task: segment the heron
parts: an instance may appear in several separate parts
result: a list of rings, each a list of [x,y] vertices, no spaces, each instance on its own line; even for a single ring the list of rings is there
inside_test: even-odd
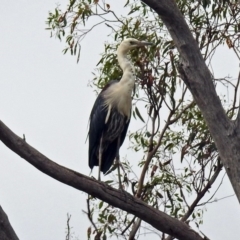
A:
[[[112,165],[115,158],[118,165],[118,171],[119,185],[121,188],[120,177],[120,163],[119,150],[125,139],[128,128],[130,122],[132,105],[132,93],[135,82],[135,70],[133,65],[127,57],[128,52],[132,49],[153,44],[149,42],[141,41],[133,38],[129,38],[122,41],[117,49],[117,56],[118,62],[123,72],[122,78],[118,81],[116,80],[112,80],[107,83],[98,96],[94,104],[90,115],[89,138],[89,166],[92,170],[94,166],[99,166],[98,173],[98,180],[101,181],[100,172],[106,174]]]

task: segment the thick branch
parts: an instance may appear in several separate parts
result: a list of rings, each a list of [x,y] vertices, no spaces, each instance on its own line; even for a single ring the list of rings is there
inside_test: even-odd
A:
[[[219,97],[218,97],[213,84],[211,74],[205,63],[200,51],[195,40],[194,39],[188,26],[177,6],[175,0],[141,0],[157,12],[166,26],[180,54],[181,62],[179,65],[179,71],[183,80],[191,92],[205,119],[218,149],[228,175],[239,201],[240,201],[240,129],[236,128],[236,124],[228,119],[222,106]]]
[[[21,157],[23,158],[39,170],[51,177],[76,189],[83,191],[108,203],[140,218],[160,231],[167,233],[181,240],[204,240],[197,233],[190,229],[187,225],[148,205],[139,199],[134,197],[127,192],[115,189],[103,183],[79,173],[59,165],[52,161],[32,147],[22,139],[16,135],[0,121],[0,140],[9,148]]]
[[[1,206],[0,207],[0,239],[3,240],[19,240],[19,239],[13,229],[9,221],[7,216],[3,210]]]

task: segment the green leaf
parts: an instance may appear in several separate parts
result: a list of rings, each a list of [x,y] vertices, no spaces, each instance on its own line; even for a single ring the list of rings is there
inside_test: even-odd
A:
[[[135,110],[137,115],[142,122],[145,123],[145,122],[140,113],[137,107],[135,107]]]
[[[116,217],[112,214],[111,213],[108,217],[108,223],[113,224],[114,222],[115,220],[116,222]]]
[[[103,201],[102,200],[99,204],[99,209],[101,209],[103,205]]]
[[[115,182],[112,180],[108,180],[104,182],[107,184],[109,184]]]

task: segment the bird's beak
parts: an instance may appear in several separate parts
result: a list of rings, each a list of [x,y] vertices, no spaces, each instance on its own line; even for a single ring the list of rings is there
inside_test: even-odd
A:
[[[144,46],[153,45],[153,43],[144,41],[139,41],[138,44],[140,46]]]

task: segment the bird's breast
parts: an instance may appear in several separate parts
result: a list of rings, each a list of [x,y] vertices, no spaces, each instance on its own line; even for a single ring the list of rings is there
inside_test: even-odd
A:
[[[117,83],[107,89],[104,95],[106,107],[109,109],[110,108],[114,108],[121,114],[127,117],[127,119],[129,119],[131,114],[131,103],[132,101],[131,96],[132,90],[132,86],[127,84],[118,84],[121,82]]]

